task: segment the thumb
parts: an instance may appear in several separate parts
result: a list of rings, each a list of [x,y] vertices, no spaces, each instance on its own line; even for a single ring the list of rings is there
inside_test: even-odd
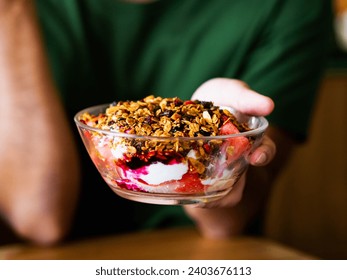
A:
[[[247,84],[239,80],[226,78],[214,78],[204,83],[196,90],[192,96],[192,100],[212,101],[215,105],[222,106],[229,106],[243,113],[251,115],[266,116],[272,112],[274,108],[274,103],[271,98],[260,94],[250,89]]]

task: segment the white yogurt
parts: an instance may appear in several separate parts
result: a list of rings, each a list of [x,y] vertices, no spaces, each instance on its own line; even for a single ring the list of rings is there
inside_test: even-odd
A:
[[[147,174],[141,175],[138,177],[147,183],[150,184],[154,185],[158,185],[165,182],[174,180],[178,180],[182,179],[182,176],[188,172],[188,165],[185,161],[185,163],[181,163],[173,164],[166,165],[160,162],[158,162],[150,165],[146,168],[146,172],[148,172]]]
[[[146,183],[150,185],[158,185],[169,181],[182,179],[182,176],[188,172],[188,162],[183,162],[174,164],[170,164],[166,165],[160,162],[156,162],[144,167],[139,170],[126,170],[127,176],[128,178],[130,174],[130,176],[134,178],[143,180]]]
[[[181,185],[178,180],[182,179],[182,176],[188,172],[188,163],[179,163],[166,165],[160,162],[156,162],[148,166],[143,167],[136,170],[125,170],[121,169],[119,170],[123,176],[120,176],[125,178],[141,189],[148,192],[163,193],[171,193],[175,192],[175,189]]]
[[[112,154],[115,159],[121,159],[125,156],[124,155],[127,151],[127,147],[123,144],[119,144],[114,146],[116,147],[114,148],[112,148],[111,151]]]

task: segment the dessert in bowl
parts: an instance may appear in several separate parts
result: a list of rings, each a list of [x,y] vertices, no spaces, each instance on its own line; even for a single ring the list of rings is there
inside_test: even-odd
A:
[[[136,201],[159,204],[182,204],[205,203],[218,199],[226,195],[248,165],[248,156],[260,142],[268,124],[266,118],[245,115],[230,108],[215,106],[212,102],[194,101],[189,100],[185,101],[178,98],[167,98],[155,97],[151,95],[137,101],[123,101],[91,107],[76,113],[75,121],[86,148],[93,162],[103,178],[112,190],[122,197]]]

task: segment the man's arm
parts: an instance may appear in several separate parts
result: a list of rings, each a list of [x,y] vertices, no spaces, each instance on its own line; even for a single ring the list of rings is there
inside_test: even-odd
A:
[[[0,0],[0,133],[0,213],[3,217],[21,237],[43,244],[50,244],[62,238],[68,229],[76,202],[79,182],[79,173],[77,153],[71,132],[55,88],[53,84],[37,24],[34,5],[32,0]]]

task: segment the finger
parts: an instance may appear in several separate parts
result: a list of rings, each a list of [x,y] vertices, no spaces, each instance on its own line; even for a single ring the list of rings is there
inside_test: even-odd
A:
[[[271,98],[260,94],[250,89],[247,84],[239,80],[224,78],[216,78],[208,81],[201,85],[193,94],[192,99],[211,101],[217,105],[230,106],[243,113],[252,115],[265,116],[271,113],[274,108],[274,103]]]
[[[258,166],[262,166],[266,165],[271,161],[272,161],[276,153],[276,146],[274,142],[268,137],[265,135],[260,146],[256,148],[256,150],[251,154],[249,158],[249,162],[251,165]]]

